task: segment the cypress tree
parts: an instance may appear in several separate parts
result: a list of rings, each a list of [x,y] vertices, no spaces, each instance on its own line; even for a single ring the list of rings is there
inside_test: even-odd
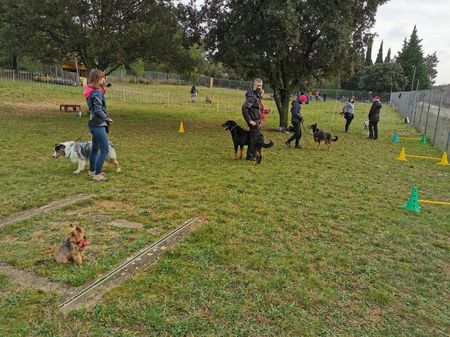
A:
[[[419,81],[419,89],[426,89],[430,87],[430,79],[427,68],[425,63],[420,39],[418,37],[416,25],[413,30],[413,31],[408,41],[405,39],[402,50],[399,53],[396,62],[401,65],[408,80],[408,84],[406,85],[405,90],[409,90],[416,87],[417,81]]]
[[[391,48],[389,48],[384,62],[386,63],[390,63],[391,61]]]
[[[366,55],[364,63],[365,66],[369,66],[373,65],[372,58],[371,60],[372,48],[373,40],[371,37],[367,42],[367,48]]]
[[[383,40],[380,45],[380,46],[377,57],[375,63],[375,64],[379,64],[383,63]]]

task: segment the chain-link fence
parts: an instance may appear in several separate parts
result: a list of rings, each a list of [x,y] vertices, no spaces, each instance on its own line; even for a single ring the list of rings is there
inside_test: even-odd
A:
[[[400,112],[407,122],[411,123],[419,132],[424,133],[433,145],[448,153],[450,142],[450,86],[443,88],[436,88],[428,90],[403,92],[393,92],[390,99],[392,105]]]

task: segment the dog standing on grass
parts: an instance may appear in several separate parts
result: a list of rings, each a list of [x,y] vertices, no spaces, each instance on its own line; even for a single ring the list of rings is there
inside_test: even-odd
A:
[[[309,127],[312,130],[314,139],[318,146],[318,151],[320,148],[321,143],[323,140],[328,147],[328,151],[331,151],[331,142],[335,142],[339,139],[336,135],[333,139],[331,134],[321,131],[317,126],[317,122]]]
[[[82,142],[68,141],[61,143],[55,145],[54,152],[52,156],[55,159],[61,156],[65,158],[69,159],[73,162],[78,164],[77,170],[72,173],[77,174],[84,170],[85,166],[89,159],[89,154],[92,148],[92,141]],[[116,167],[116,172],[120,172],[121,169],[117,160],[117,155],[114,147],[112,143],[113,142],[109,142],[109,151],[107,155],[105,160],[110,163],[114,164]]]
[[[245,145],[249,146],[250,142],[250,131],[246,130],[241,127],[234,121],[229,120],[222,124],[223,129],[230,131],[233,142],[235,155],[234,159],[242,159],[243,155],[243,149]],[[264,143],[264,136],[260,131],[257,140],[255,144],[256,154],[256,159],[255,163],[258,164],[261,162],[262,156],[262,148],[271,148],[274,144],[271,140],[268,144]],[[240,153],[239,158],[237,155],[238,148],[240,148]]]
[[[72,228],[69,236],[59,248],[58,250],[53,253],[53,257],[56,262],[63,264],[73,262],[76,264],[81,264],[84,258],[83,250],[87,245],[87,239],[84,231],[81,227],[77,226]]]

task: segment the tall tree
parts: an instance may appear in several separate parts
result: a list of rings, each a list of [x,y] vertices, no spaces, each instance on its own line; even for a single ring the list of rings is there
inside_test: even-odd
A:
[[[383,40],[380,45],[380,46],[377,56],[375,63],[376,64],[384,63],[383,62]]]
[[[174,48],[182,42],[180,31],[174,8],[170,2],[165,0],[117,0],[113,1],[95,0],[86,1],[81,0],[38,1],[30,0],[1,0],[0,4],[7,7],[9,15],[7,23],[13,26],[20,26],[22,31],[29,32],[17,41],[24,46],[25,52],[41,60],[47,60],[60,61],[68,56],[84,63],[90,68],[98,68],[111,71],[123,64],[130,64],[139,59],[143,59],[147,61],[162,60],[172,57]]]
[[[389,92],[392,84],[392,91],[404,90],[403,89],[407,82],[407,78],[406,78],[400,65],[396,63],[377,63],[372,66],[364,67],[364,68],[359,77],[359,88],[362,89],[379,93],[385,92]]]
[[[436,52],[432,53],[434,54],[430,54],[426,56],[424,61],[427,68],[430,84],[433,85],[435,84],[435,79],[437,75],[437,71],[436,68],[439,61],[436,55]]]
[[[390,63],[391,61],[391,48],[389,48],[384,62],[386,63]]]
[[[416,87],[417,81],[419,81],[419,89],[426,89],[430,87],[430,79],[427,68],[425,64],[422,50],[421,41],[418,37],[416,26],[415,26],[408,42],[406,38],[402,49],[399,53],[396,60],[402,67],[408,80],[408,82],[404,89],[409,90]]]
[[[369,66],[373,65],[373,62],[371,57],[372,53],[373,39],[372,37],[369,37],[367,41],[367,46],[366,55],[364,63],[365,66]]]
[[[331,78],[350,68],[352,63],[364,46],[363,40],[369,28],[373,25],[377,8],[387,0],[340,0],[338,7],[334,0],[267,0],[207,0],[204,7],[208,31],[206,35],[207,47],[214,59],[238,70],[244,77],[259,76],[268,81],[273,92],[280,117],[280,128],[287,128],[290,95],[309,81]]]

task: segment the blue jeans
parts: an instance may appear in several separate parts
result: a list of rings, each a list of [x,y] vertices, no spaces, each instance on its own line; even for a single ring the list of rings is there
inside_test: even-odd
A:
[[[89,157],[90,171],[95,173],[96,175],[101,173],[104,162],[107,155],[109,151],[109,143],[105,126],[101,126],[97,127],[88,127],[92,135],[92,148]]]

